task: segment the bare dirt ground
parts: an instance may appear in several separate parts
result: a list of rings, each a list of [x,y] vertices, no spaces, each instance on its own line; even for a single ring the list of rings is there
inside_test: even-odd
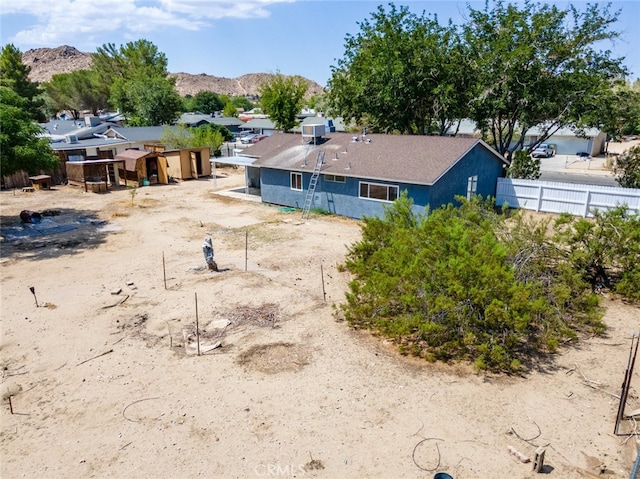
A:
[[[243,183],[243,171],[228,169],[219,178],[140,188],[133,199],[126,189],[100,195],[57,186],[53,191],[0,192],[2,229],[1,282],[1,478],[206,477],[430,478],[442,470],[457,478],[533,478],[532,466],[507,451],[510,446],[531,458],[537,446],[546,445],[546,476],[566,479],[590,477],[628,478],[636,449],[635,438],[613,435],[618,399],[629,355],[630,333],[640,327],[640,310],[605,297],[607,335],[564,348],[547,363],[519,378],[479,374],[464,365],[428,364],[400,356],[388,343],[352,329],[335,318],[333,305],[343,300],[349,276],[336,270],[350,244],[360,237],[359,223],[341,218],[317,216],[301,223],[300,214],[214,192]],[[220,272],[207,271],[201,247],[206,233],[211,233]],[[25,209],[47,213],[35,231],[21,225],[17,215]],[[639,409],[640,368],[637,364],[627,410]],[[202,355],[195,354],[196,296]]]

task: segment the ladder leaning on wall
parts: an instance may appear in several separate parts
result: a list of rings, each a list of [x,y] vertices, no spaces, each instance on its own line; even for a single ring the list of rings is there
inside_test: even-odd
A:
[[[311,177],[309,185],[305,199],[304,205],[302,213],[302,218],[304,219],[309,217],[311,207],[321,168],[323,164],[324,160],[325,151],[321,149],[318,153],[313,173]]]

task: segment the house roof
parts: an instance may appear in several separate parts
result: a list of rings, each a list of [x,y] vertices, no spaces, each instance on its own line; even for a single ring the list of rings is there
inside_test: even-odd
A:
[[[577,132],[579,131],[577,129],[570,127],[564,127],[555,132],[546,142],[552,142],[552,138],[563,137],[595,137],[600,134],[600,130],[596,128],[588,128],[580,131],[580,136]],[[525,136],[540,136],[545,129],[541,126],[531,127],[526,133]]]
[[[248,148],[242,155],[257,158],[254,164],[258,166],[284,170],[313,172],[318,152],[325,151],[324,163],[321,172],[326,174],[429,185],[433,184],[471,150],[476,147],[484,148],[499,161],[508,164],[503,157],[481,140],[473,138],[458,138],[434,136],[369,134],[364,137],[345,133],[330,133],[319,139],[315,145],[307,138],[297,134],[277,133]]]
[[[467,119],[462,119],[459,125],[456,121],[448,131],[449,134],[453,134],[457,129],[457,135],[480,135],[480,131],[473,120]],[[550,139],[556,137],[574,137],[579,136],[576,132],[578,129],[568,126],[559,129],[552,135]],[[538,125],[528,129],[524,136],[540,136],[545,130],[544,125]],[[600,132],[597,128],[587,128],[582,131],[580,136],[592,137],[596,137]]]
[[[258,119],[254,119],[249,121],[239,128],[246,129],[271,129],[275,130],[276,128],[275,124],[270,119],[266,118],[262,118]]]
[[[91,148],[107,148],[118,145],[127,144],[131,142],[122,139],[94,137],[94,138],[84,140],[80,139],[74,143],[67,143],[61,140],[51,143],[51,148],[55,151],[80,150]]]
[[[159,141],[166,128],[175,129],[175,126],[157,126],[135,127],[128,127],[112,126],[111,130],[115,131],[120,136],[132,142],[148,142]]]
[[[224,126],[239,126],[244,124],[244,122],[234,117],[213,117],[210,115],[203,114],[184,113],[180,117],[176,123],[183,123],[189,125],[201,124],[201,122],[205,122],[219,125]]]
[[[45,123],[40,123],[40,126],[44,128],[47,135],[54,136],[58,135],[63,136],[69,134],[73,134],[84,127],[85,127],[85,122],[80,120],[52,120]]]

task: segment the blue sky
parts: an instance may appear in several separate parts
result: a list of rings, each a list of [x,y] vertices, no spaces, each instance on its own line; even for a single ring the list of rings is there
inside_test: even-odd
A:
[[[354,0],[350,1],[332,0],[99,0],[0,0],[0,37],[3,45],[12,43],[23,52],[33,48],[71,45],[84,52],[93,52],[105,43],[120,45],[143,38],[153,42],[168,58],[170,72],[202,73],[229,78],[257,72],[298,74],[313,80],[324,86],[331,75],[331,68],[344,53],[344,40],[347,33],[356,34],[359,30],[357,23],[369,17],[380,4],[387,5],[387,1]],[[632,72],[631,79],[640,78],[640,0],[612,2],[613,10],[623,10],[615,27],[624,34],[613,44],[602,45],[617,55],[626,57],[625,63]],[[484,2],[448,0],[429,1],[395,1],[396,5],[406,5],[415,13],[425,12],[436,14],[443,23],[451,18],[456,23],[464,22],[468,4],[477,9],[483,8]],[[584,0],[572,1],[579,9],[586,5]],[[561,8],[566,8],[571,2],[554,1]]]

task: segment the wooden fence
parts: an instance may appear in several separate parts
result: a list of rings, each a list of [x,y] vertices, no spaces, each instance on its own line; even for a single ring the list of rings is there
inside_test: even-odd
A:
[[[576,216],[591,217],[594,210],[601,210],[610,209],[623,204],[633,211],[640,212],[640,189],[566,183],[504,178],[499,178],[497,183],[496,204],[501,207],[506,202],[509,207],[526,209],[540,212],[561,213],[569,213]]]

